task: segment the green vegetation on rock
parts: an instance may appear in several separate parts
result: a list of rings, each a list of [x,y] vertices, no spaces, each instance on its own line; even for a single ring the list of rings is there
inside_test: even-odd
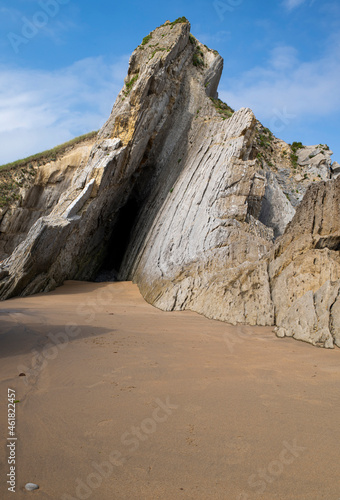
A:
[[[170,23],[171,27],[171,29],[172,29],[174,25],[178,24],[187,23],[189,22],[186,17],[182,16],[183,17],[178,18],[174,21]]]
[[[94,131],[75,138],[69,141],[57,146],[49,150],[44,151],[40,153],[9,163],[0,166],[0,172],[14,168],[18,168],[23,167],[34,161],[35,162],[46,163],[49,161],[56,161],[57,157],[63,154],[68,148],[86,140],[97,137],[98,131]]]
[[[272,133],[269,128],[264,128],[264,132],[266,136],[267,135],[269,140],[271,141],[275,138],[274,137]]]
[[[259,143],[260,147],[268,148],[270,145],[270,144],[274,139],[274,137],[272,133],[268,128],[265,128],[264,127],[262,135],[261,132],[258,137],[259,137]]]
[[[201,49],[197,46],[196,45],[196,49],[194,55],[193,53],[193,57],[192,61],[194,66],[204,66],[204,55]]]
[[[296,154],[297,150],[301,149],[305,147],[301,142],[293,142],[291,145],[292,154],[291,152],[290,157],[290,158],[292,165],[292,166],[295,170],[298,166],[298,155]]]
[[[156,48],[152,53],[150,59],[152,59],[157,52],[160,52],[165,51],[170,49],[164,48]]]
[[[295,154],[298,149],[301,149],[305,147],[301,142],[293,142],[291,146],[291,148],[294,154]]]
[[[234,112],[234,110],[228,105],[219,99],[217,99],[210,97],[210,99],[214,105],[216,110],[222,117],[224,119],[230,118]]]
[[[152,39],[152,35],[150,32],[150,34],[143,38],[141,45],[145,45]]]
[[[294,169],[296,169],[298,165],[297,163],[298,157],[295,153],[292,153],[290,156],[291,162]]]
[[[132,77],[130,81],[126,84],[126,91],[124,91],[124,95],[127,96],[128,96],[131,91],[134,84],[137,80],[139,76],[139,73],[138,73]]]
[[[16,181],[11,180],[8,182],[1,182],[0,180],[0,208],[1,208],[10,204],[20,199],[20,196],[18,192],[20,186],[19,185]]]

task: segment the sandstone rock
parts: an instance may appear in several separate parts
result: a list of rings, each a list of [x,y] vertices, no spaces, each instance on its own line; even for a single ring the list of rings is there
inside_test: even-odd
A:
[[[330,179],[331,175],[331,159],[332,151],[326,148],[326,146],[318,145],[320,146],[306,146],[302,148],[297,150],[298,164],[305,167],[304,172],[308,174],[311,179],[322,180],[326,180]]]
[[[266,178],[259,173],[256,162],[248,159],[256,124],[253,113],[248,109],[241,109],[225,122],[212,122],[208,130],[199,127],[191,137],[191,150],[184,167],[171,192],[153,215],[153,208],[156,202],[153,194],[145,205],[130,243],[120,275],[120,279],[132,279],[137,282],[146,300],[163,309],[190,309],[198,311],[210,317],[234,323],[245,322],[252,324],[272,324],[273,312],[271,306],[266,266],[254,265],[267,251],[271,245],[273,234],[258,220],[254,221],[261,208],[261,200],[265,192]],[[148,224],[150,218],[154,220],[153,225]]]
[[[335,178],[339,176],[340,174],[340,164],[337,162],[333,162],[332,166],[331,164],[332,178]]]
[[[133,279],[147,300],[164,311],[190,309],[219,320],[256,325],[277,325],[277,336],[289,336],[325,347],[340,346],[339,318],[340,314],[340,178],[328,181],[331,175],[331,152],[323,145],[299,148],[296,159],[290,146],[276,138],[258,122],[250,109],[242,108],[234,113],[217,98],[217,88],[223,65],[223,59],[191,36],[189,22],[166,23],[151,33],[131,55],[128,74],[108,120],[99,133],[95,143],[80,153],[77,160],[67,160],[41,168],[19,204],[2,208],[0,246],[6,259],[0,265],[0,299],[52,290],[66,279],[95,280],[98,276],[110,279]]]
[[[95,139],[81,141],[55,161],[28,168],[24,168],[18,171],[0,172],[0,186],[7,181],[5,174],[10,177],[9,182],[23,185],[20,189],[20,199],[13,202],[0,213],[0,261],[9,256],[13,251],[26,237],[29,230],[40,217],[48,215],[58,203],[60,197],[70,185],[77,168],[83,168],[87,162]]]
[[[275,237],[282,235],[287,225],[291,220],[295,214],[295,210],[281,187],[277,178],[272,172],[267,172],[267,180],[265,192],[262,202],[261,212],[259,218],[263,224],[273,228]]]
[[[32,224],[25,239],[1,265],[0,297],[5,298],[18,294],[25,295],[39,291],[51,290],[65,279],[75,278],[84,279],[94,278],[101,267],[108,251],[108,243],[121,216],[120,212],[130,199],[137,206],[142,203],[153,185],[159,191],[168,192],[185,164],[178,162],[179,155],[186,156],[188,134],[192,123],[197,131],[203,126],[203,120],[222,121],[208,98],[213,95],[222,69],[222,57],[202,45],[192,44],[189,40],[190,24],[185,22],[161,26],[151,34],[148,42],[138,47],[131,56],[128,76],[124,87],[118,96],[109,120],[104,126],[91,152],[86,166],[82,165],[73,173],[71,183],[61,195],[52,210]],[[199,50],[203,55],[203,65],[193,66],[193,56]],[[160,179],[168,184],[157,188],[154,179]],[[208,80],[212,82],[211,91],[202,84]],[[202,108],[202,121],[196,112]],[[116,237],[116,246],[122,245]]]
[[[337,298],[339,294],[340,264],[340,179],[326,183],[322,182],[310,187],[306,195],[285,233],[277,242],[269,257],[269,273],[271,288],[271,294],[275,309],[275,321],[278,328],[277,335],[282,336],[289,336],[327,347],[332,347],[339,344],[339,323]]]

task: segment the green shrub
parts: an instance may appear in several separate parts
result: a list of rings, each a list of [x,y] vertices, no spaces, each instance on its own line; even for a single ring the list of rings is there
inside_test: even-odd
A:
[[[128,96],[131,91],[134,84],[137,80],[139,76],[139,73],[137,73],[137,74],[133,76],[129,82],[125,85],[127,90],[125,91],[124,92],[125,96]]]
[[[215,108],[220,115],[225,119],[231,117],[234,112],[234,111],[230,106],[219,99],[210,98],[211,102],[214,104]]]
[[[290,156],[291,161],[293,168],[297,168],[297,164],[298,156],[296,154],[292,153]]]
[[[293,142],[291,146],[291,148],[294,154],[299,149],[301,149],[305,147],[301,142]]]
[[[150,33],[150,34],[143,38],[141,45],[146,45],[152,38],[152,33]]]
[[[259,137],[259,145],[262,147],[266,148],[270,146],[270,140],[266,135],[262,134],[260,134]]]
[[[196,47],[196,50],[194,54],[193,53],[193,57],[192,61],[194,66],[204,66],[204,55],[202,51],[199,47]]]
[[[269,129],[270,128],[264,128],[264,132],[267,136],[268,134],[268,138],[271,142],[274,138],[274,137],[272,133]]]
[[[183,17],[178,18],[174,21],[170,23],[171,25],[171,29],[172,29],[174,25],[181,23],[188,23],[188,19],[187,21],[186,17],[182,16]]]
[[[329,146],[326,144],[320,144],[317,146],[323,150],[329,150]]]
[[[196,66],[200,66],[204,65],[204,62],[202,58],[201,58],[196,54],[194,54],[193,57],[193,65]]]

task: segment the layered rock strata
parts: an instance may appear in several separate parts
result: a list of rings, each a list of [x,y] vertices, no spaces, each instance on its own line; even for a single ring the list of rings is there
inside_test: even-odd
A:
[[[62,165],[45,166],[32,188],[42,186],[41,195],[26,194],[14,207],[6,207],[1,221],[0,250],[6,258],[0,265],[0,295],[1,299],[51,290],[67,279],[93,280],[106,273],[137,282],[146,300],[164,310],[191,309],[209,317],[229,322],[256,325],[277,325],[278,336],[289,336],[325,347],[340,346],[339,321],[339,282],[340,278],[339,243],[339,190],[338,165],[330,160],[331,153],[326,146],[303,147],[299,142],[290,146],[276,138],[258,122],[250,109],[243,108],[235,112],[218,100],[217,89],[224,62],[219,54],[203,45],[191,35],[189,22],[182,18],[173,23],[167,22],[148,35],[131,56],[127,77],[109,118],[93,144],[74,161],[67,161]],[[71,163],[75,168],[63,168]]]
[[[307,341],[317,345],[327,347],[340,346],[340,183],[340,178],[329,182],[321,182],[310,187],[298,208],[294,218],[287,228],[284,235],[278,240],[268,259],[269,263],[269,274],[272,297],[276,312],[275,316],[278,336],[291,336],[297,339]]]

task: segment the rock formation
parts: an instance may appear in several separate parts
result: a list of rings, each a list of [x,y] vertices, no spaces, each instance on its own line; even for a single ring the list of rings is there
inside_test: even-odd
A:
[[[340,179],[335,180],[340,167],[330,160],[331,153],[325,145],[306,147],[297,142],[291,146],[276,138],[258,122],[250,109],[243,108],[235,112],[217,98],[217,89],[223,66],[222,58],[195,39],[185,18],[172,22],[167,22],[148,35],[132,54],[127,77],[109,118],[94,142],[71,152],[77,158],[63,157],[53,163],[36,169],[33,182],[24,188],[20,198],[3,209],[0,231],[0,251],[5,259],[0,266],[0,295],[1,299],[51,290],[67,279],[92,280],[106,272],[137,282],[146,300],[164,310],[191,309],[209,317],[229,322],[256,325],[276,325],[278,336],[289,336],[327,347],[340,346],[339,320],[340,308],[339,205]]]
[[[86,164],[95,141],[95,136],[81,141],[67,149],[63,155],[54,161],[50,161],[41,164],[37,161],[29,161],[21,168],[16,168],[9,171],[0,172],[0,185],[9,186],[10,191],[5,198],[0,209],[0,261],[10,256],[14,249],[25,239],[30,228],[41,216],[49,214],[57,203],[61,195],[71,184],[74,173],[77,168],[83,168]]]
[[[292,336],[297,339],[308,341],[316,345],[331,347],[335,344],[340,348],[340,178],[330,182],[321,182],[310,186],[292,221],[287,227],[283,236],[279,238],[269,258],[269,272],[272,294],[272,299],[275,306],[277,331],[278,336]]]

